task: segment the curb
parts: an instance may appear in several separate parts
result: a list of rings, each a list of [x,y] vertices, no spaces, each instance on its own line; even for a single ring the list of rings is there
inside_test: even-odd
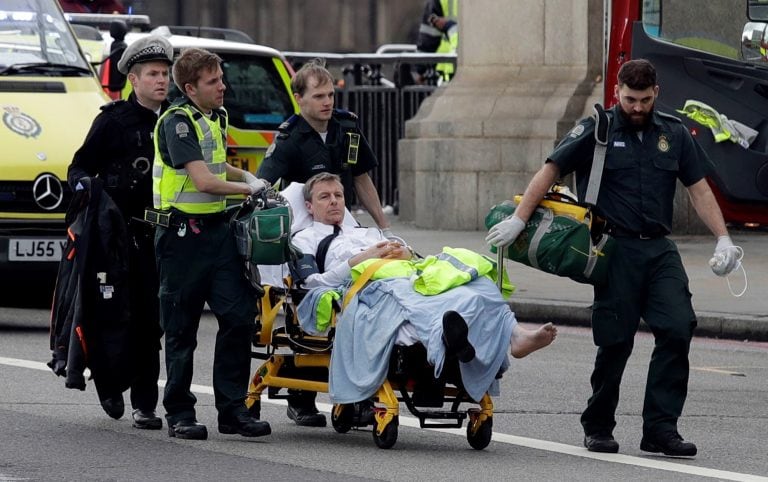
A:
[[[698,336],[748,341],[768,341],[768,315],[760,316],[738,315],[707,312],[697,312],[697,326],[694,331],[694,336]],[[556,320],[558,324],[569,326],[591,327],[591,303],[566,302],[555,300],[525,300],[517,298],[511,303],[517,319],[524,322],[536,322]],[[645,323],[641,323],[640,329],[644,331],[650,331]]]

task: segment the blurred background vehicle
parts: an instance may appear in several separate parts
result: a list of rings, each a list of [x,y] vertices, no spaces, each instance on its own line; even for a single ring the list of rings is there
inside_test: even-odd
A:
[[[101,89],[95,73],[84,56],[56,0],[0,0],[0,100],[3,155],[0,161],[0,281],[5,286],[16,286],[28,280],[37,289],[50,291],[65,239],[64,216],[72,195],[66,182],[67,168],[101,106],[108,100]]]
[[[101,82],[106,93],[113,99],[126,98],[130,92],[130,86],[116,68],[117,61],[126,47],[138,39],[151,34],[163,35],[173,45],[176,56],[184,49],[191,47],[203,48],[219,55],[223,59],[222,67],[226,87],[224,104],[229,113],[228,146],[228,160],[232,165],[252,172],[256,171],[280,124],[299,110],[290,92],[290,80],[293,70],[281,53],[269,47],[254,44],[248,35],[236,30],[199,27],[171,26],[160,26],[150,30],[148,17],[142,15],[142,22],[137,22],[129,15],[68,14],[69,21],[76,25],[100,29],[102,39],[102,57],[106,61],[99,66]],[[181,94],[173,83],[168,94],[171,100]]]
[[[660,110],[678,115],[713,161],[715,168],[708,178],[726,221],[735,226],[765,229],[768,225],[768,71],[766,28],[768,24],[768,2],[761,0],[711,0],[705,2],[685,2],[670,0],[607,0],[610,5],[604,98],[607,107],[615,103],[613,92],[617,72],[623,62],[632,58],[646,58],[655,64],[661,89],[657,103]],[[742,135],[727,121],[740,123],[739,129],[752,135]]]

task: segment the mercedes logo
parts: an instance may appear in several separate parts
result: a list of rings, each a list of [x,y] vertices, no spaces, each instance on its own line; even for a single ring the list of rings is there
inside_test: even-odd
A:
[[[38,206],[43,209],[48,211],[56,209],[63,202],[63,187],[57,176],[47,173],[39,176],[35,181],[32,189],[33,197]]]

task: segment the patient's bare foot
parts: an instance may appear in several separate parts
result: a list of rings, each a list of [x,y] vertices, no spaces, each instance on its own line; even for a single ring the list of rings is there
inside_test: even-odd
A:
[[[511,339],[511,355],[515,358],[523,358],[531,353],[549,345],[553,342],[557,334],[557,330],[552,323],[548,323],[535,330],[529,330],[524,328],[519,324],[515,325]]]

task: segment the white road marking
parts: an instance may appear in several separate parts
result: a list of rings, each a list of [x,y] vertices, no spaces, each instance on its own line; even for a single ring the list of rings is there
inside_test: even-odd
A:
[[[764,477],[750,474],[726,471],[676,463],[654,458],[647,458],[617,454],[605,454],[589,452],[585,448],[554,442],[494,432],[492,441],[584,458],[685,474],[727,480],[751,482],[768,482],[768,477]],[[51,369],[44,363],[14,358],[0,357],[0,364],[9,366],[47,371]],[[419,428],[419,423],[418,419],[400,414],[399,420],[400,425]],[[429,430],[466,437],[466,429],[451,428],[447,429],[430,428],[425,430]],[[208,386],[192,384],[191,389],[195,393],[213,395],[213,388]],[[262,399],[262,403],[268,403],[276,405],[286,405],[286,400],[278,400]],[[318,409],[327,413],[331,412],[332,404],[318,403]],[[165,384],[165,380],[159,380],[158,385],[162,388]],[[20,479],[3,479],[0,473],[0,480],[22,480]]]
[[[747,376],[742,372],[737,372],[716,367],[693,367],[693,366],[689,368],[692,370],[708,372],[723,374],[742,377]]]

